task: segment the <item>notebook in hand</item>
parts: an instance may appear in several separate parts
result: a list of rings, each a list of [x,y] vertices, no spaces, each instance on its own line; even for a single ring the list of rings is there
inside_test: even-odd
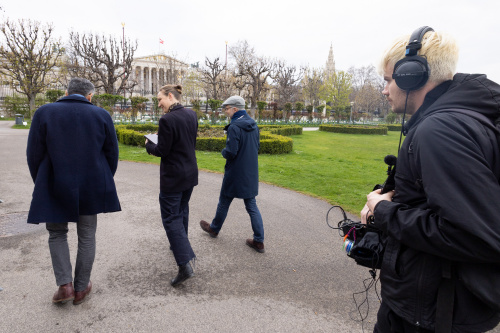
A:
[[[144,137],[153,143],[156,144],[158,143],[158,135],[156,134],[147,134],[149,135],[144,135]]]

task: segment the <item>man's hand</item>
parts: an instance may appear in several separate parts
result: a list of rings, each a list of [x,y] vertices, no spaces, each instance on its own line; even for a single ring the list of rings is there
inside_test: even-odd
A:
[[[368,207],[366,203],[362,210],[360,214],[361,216],[361,221],[363,224],[367,224],[367,219],[368,221],[369,216],[374,215]]]
[[[394,194],[394,191],[386,192],[388,193],[381,194],[381,189],[379,189],[372,192],[367,195],[367,202],[361,212],[361,223],[366,224],[369,217],[369,216],[373,215],[373,212],[375,207],[379,202],[383,200],[392,201],[392,198]]]

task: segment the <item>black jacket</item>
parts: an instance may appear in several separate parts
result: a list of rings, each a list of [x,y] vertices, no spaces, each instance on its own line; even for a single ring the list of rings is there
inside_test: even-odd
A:
[[[158,134],[158,145],[149,141],[146,145],[147,152],[155,156],[161,157],[160,174],[160,192],[181,192],[198,185],[198,170],[195,151],[198,123],[196,113],[192,110],[184,108],[181,104],[173,107],[171,111],[165,114],[160,118]]]
[[[258,173],[258,153],[260,145],[260,137],[259,130],[255,121],[249,117],[245,110],[240,110],[233,115],[230,125],[227,130],[227,135],[226,146],[221,152],[223,157],[226,158],[225,171],[221,192],[228,197],[239,198],[252,198],[258,195],[258,184],[259,180]]]
[[[481,75],[457,74],[452,81],[444,82],[427,94],[424,103],[405,126],[406,138],[398,155],[395,194],[392,202],[382,200],[374,209],[375,224],[389,235],[381,271],[382,297],[394,312],[408,321],[427,329],[434,329],[437,292],[442,276],[442,263],[446,260],[465,265],[473,263],[496,264],[500,263],[500,152],[495,130],[490,121],[482,122],[468,115],[456,111],[463,109],[471,110],[492,119],[500,116],[500,86]],[[453,332],[481,332],[495,327],[500,321],[499,313],[487,306],[472,294],[459,279],[456,286],[453,322]]]
[[[113,177],[117,169],[119,153],[115,129],[111,117],[107,111],[90,103],[85,97],[78,95],[69,95],[54,103],[43,105],[35,112],[29,132],[27,148],[27,163],[35,185],[27,223],[48,222],[52,223],[77,222],[80,215],[91,215],[121,210]]]

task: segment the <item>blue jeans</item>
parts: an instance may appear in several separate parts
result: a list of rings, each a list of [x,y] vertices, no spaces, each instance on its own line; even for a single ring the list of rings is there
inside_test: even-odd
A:
[[[187,264],[195,255],[190,244],[188,237],[189,203],[193,188],[191,188],[182,192],[160,192],[159,196],[159,200],[163,225],[173,253],[178,266]]]
[[[259,210],[257,206],[255,197],[243,199],[247,211],[250,217],[251,221],[252,228],[254,233],[253,239],[258,242],[264,242],[264,231],[262,218]],[[221,193],[219,199],[217,207],[216,215],[211,224],[210,227],[212,230],[218,233],[221,229],[226,218],[231,203],[234,198],[226,196]]]

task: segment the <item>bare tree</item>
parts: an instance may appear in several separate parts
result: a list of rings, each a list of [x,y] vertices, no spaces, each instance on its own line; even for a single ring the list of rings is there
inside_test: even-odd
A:
[[[94,83],[96,90],[101,90],[109,94],[118,94],[132,89],[136,83],[131,79],[133,57],[137,47],[137,42],[130,42],[130,40],[118,41],[112,36],[107,37],[103,36],[95,35],[91,33],[81,35],[77,32],[70,32],[70,46],[71,50],[68,68],[71,74],[87,78]]]
[[[382,114],[388,113],[389,105],[381,92],[384,85],[383,79],[378,75],[374,66],[371,65],[358,68],[352,67],[347,71],[352,75],[353,89],[350,99],[355,102],[355,108],[360,111],[373,114],[378,111]]]
[[[299,90],[298,84],[302,79],[304,72],[303,68],[298,69],[293,65],[288,65],[283,61],[277,61],[273,72],[272,73],[272,78],[275,84],[276,88],[276,92],[278,96],[277,101],[281,108],[285,103],[290,102],[292,103],[295,102],[295,96],[297,96]]]
[[[7,77],[16,91],[27,96],[29,104],[30,118],[35,110],[35,99],[37,94],[43,92],[48,86],[57,82],[57,73],[55,70],[60,64],[60,60],[61,56],[64,52],[60,40],[56,40],[52,37],[53,31],[52,25],[41,26],[40,22],[28,20],[20,20],[16,23],[8,20],[0,25],[0,30],[4,36],[4,43],[0,44],[0,72]]]
[[[275,63],[269,59],[261,56],[257,56],[253,48],[249,46],[248,41],[240,41],[234,46],[230,48],[230,54],[235,61],[235,67],[234,76],[243,78],[243,82],[250,87],[251,92],[250,96],[251,106],[251,115],[255,117],[255,110],[257,106],[257,101],[261,100],[261,96],[266,90],[266,83],[275,67]]]
[[[221,63],[219,57],[215,58],[211,60],[207,57],[205,57],[205,67],[200,69],[201,75],[201,80],[205,86],[205,91],[207,91],[207,98],[213,99],[215,100],[219,98],[221,88],[221,77],[223,73],[225,68],[223,63]]]
[[[368,83],[372,83],[378,81],[379,76],[376,71],[375,67],[372,65],[367,66],[363,66],[359,68],[351,67],[347,71],[352,77],[352,83],[353,89],[361,89],[364,85]]]
[[[377,110],[380,105],[380,101],[383,96],[377,88],[371,83],[367,83],[361,87],[361,88],[358,92],[354,101],[357,110],[368,113],[373,113]]]
[[[306,69],[302,82],[302,89],[305,100],[310,104],[314,106],[319,106],[321,88],[323,84],[324,80],[324,74],[322,69]]]

